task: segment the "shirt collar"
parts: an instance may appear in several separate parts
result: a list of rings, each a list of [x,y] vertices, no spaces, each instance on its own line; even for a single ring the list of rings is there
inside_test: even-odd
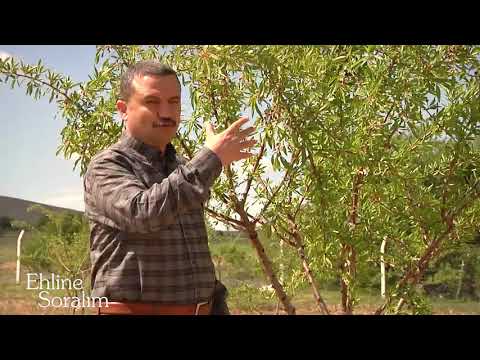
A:
[[[158,160],[163,159],[164,155],[161,151],[154,147],[145,143],[131,135],[127,131],[123,131],[121,137],[119,141],[128,147],[132,148],[145,156],[150,160]],[[165,150],[165,155],[168,160],[171,160],[175,159],[176,151],[174,147],[171,143],[168,143]]]

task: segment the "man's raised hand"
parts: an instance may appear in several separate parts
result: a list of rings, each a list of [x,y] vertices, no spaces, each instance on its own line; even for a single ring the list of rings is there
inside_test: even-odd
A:
[[[248,140],[246,137],[256,130],[253,126],[243,130],[240,130],[241,126],[248,122],[248,117],[243,116],[228,128],[221,133],[215,134],[213,127],[208,121],[205,125],[206,131],[206,142],[205,146],[214,152],[220,159],[224,167],[235,161],[248,158],[255,154],[248,152],[257,142],[254,140]]]

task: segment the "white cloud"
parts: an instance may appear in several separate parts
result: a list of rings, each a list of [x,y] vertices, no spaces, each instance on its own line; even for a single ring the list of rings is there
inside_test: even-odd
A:
[[[5,60],[10,57],[14,57],[12,55],[4,51],[0,50],[0,58],[1,60]]]
[[[46,204],[75,210],[84,211],[84,198],[83,189],[65,189],[45,197],[40,202]]]

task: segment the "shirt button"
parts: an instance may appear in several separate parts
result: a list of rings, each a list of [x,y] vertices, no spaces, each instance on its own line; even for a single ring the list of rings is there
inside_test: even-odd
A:
[[[194,177],[195,176],[193,172],[189,172],[187,175],[187,179],[190,181],[192,181]]]

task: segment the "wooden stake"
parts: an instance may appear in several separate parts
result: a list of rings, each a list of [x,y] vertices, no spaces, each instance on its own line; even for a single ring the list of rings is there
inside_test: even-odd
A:
[[[386,240],[387,242],[387,237],[384,237],[383,241],[382,242],[380,250],[381,256],[380,260],[381,272],[381,296],[384,300],[385,298],[386,289],[385,272],[385,263],[384,259]]]
[[[20,265],[21,247],[21,240],[23,236],[24,232],[22,229],[17,240],[17,255],[16,274],[16,284],[20,284]]]

